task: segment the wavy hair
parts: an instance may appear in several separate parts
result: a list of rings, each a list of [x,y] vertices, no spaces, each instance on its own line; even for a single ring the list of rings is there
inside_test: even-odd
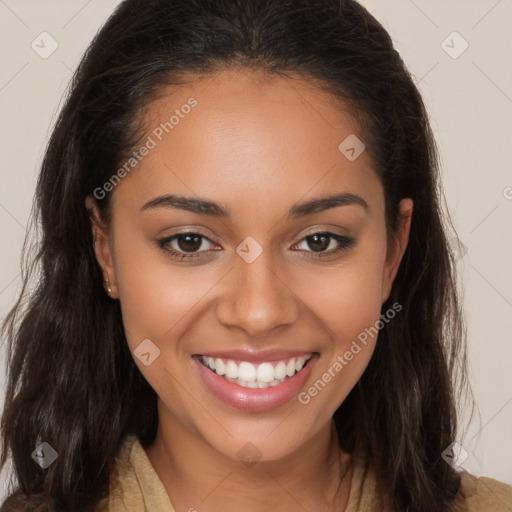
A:
[[[367,369],[334,415],[341,448],[350,453],[361,450],[376,473],[381,494],[395,512],[449,512],[455,505],[461,477],[440,455],[457,438],[457,395],[468,387],[464,320],[457,292],[455,260],[448,242],[452,227],[441,188],[438,155],[425,106],[413,79],[383,26],[355,0],[126,0],[119,5],[87,48],[73,78],[49,140],[39,175],[32,214],[32,226],[37,230],[38,244],[25,243],[22,293],[2,326],[8,342],[6,398],[2,417],[2,469],[11,454],[16,485],[1,511],[13,510],[90,512],[108,492],[109,476],[125,436],[135,434],[144,446],[154,441],[158,422],[156,394],[137,368],[126,342],[119,303],[104,294],[101,272],[94,254],[89,214],[84,205],[85,197],[106,182],[144,136],[141,114],[163,87],[227,68],[263,68],[268,73],[288,74],[313,82],[352,108],[362,126],[368,152],[384,187],[388,236],[395,232],[400,198],[413,198],[414,208],[409,242],[384,311],[397,301],[404,309],[380,331],[379,340]],[[46,441],[59,452],[57,461],[44,470],[30,456],[41,441]],[[102,219],[109,220],[110,196],[97,201]]]

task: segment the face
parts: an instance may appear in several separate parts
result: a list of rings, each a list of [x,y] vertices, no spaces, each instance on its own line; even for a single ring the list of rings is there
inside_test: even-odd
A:
[[[223,71],[165,91],[144,115],[148,128],[142,148],[125,168],[130,170],[112,190],[112,220],[107,229],[93,224],[97,258],[113,289],[112,296],[120,300],[128,343],[139,369],[159,396],[159,410],[170,423],[185,429],[206,446],[233,459],[248,440],[260,450],[263,459],[279,459],[301,448],[323,428],[365,371],[377,341],[376,329],[383,302],[387,299],[407,241],[412,203],[406,198],[400,205],[406,215],[397,237],[387,241],[384,192],[366,151],[356,156],[364,137],[350,114],[328,94],[303,81],[245,71]]]

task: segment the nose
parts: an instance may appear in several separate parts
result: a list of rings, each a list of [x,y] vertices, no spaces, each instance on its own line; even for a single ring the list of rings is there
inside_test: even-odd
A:
[[[273,268],[271,263],[265,256],[265,250],[258,259],[250,264],[240,258],[235,263],[235,267],[229,275],[221,291],[221,298],[217,303],[216,314],[220,323],[227,327],[242,329],[248,335],[255,338],[265,337],[271,332],[281,327],[292,325],[298,319],[300,311],[300,301],[291,288],[291,284],[282,273]]]

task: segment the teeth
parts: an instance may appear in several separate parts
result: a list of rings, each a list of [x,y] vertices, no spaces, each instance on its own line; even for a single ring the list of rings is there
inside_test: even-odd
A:
[[[279,380],[284,379],[286,376],[286,364],[282,361],[277,364],[277,365],[274,370],[275,378]]]
[[[269,362],[261,363],[257,367],[249,362],[243,361],[238,365],[232,360],[225,361],[219,358],[208,357],[202,356],[202,362],[214,372],[230,381],[244,387],[255,388],[264,388],[270,386],[275,386],[283,382],[288,378],[292,376],[303,368],[307,360],[311,358],[311,354],[308,355],[278,362],[275,367]]]
[[[256,369],[252,363],[246,362],[241,362],[238,367],[238,379],[249,382],[254,382],[256,379]]]
[[[293,376],[295,372],[295,360],[293,359],[291,359],[288,363],[286,369],[286,373],[288,377]]]
[[[297,359],[296,365],[295,367],[297,372],[301,370],[303,367],[305,363],[306,359],[306,357],[301,357]]]
[[[225,367],[226,375],[229,379],[230,378],[236,379],[238,376],[238,368],[236,364],[232,361],[228,361]]]
[[[258,366],[257,373],[256,377],[258,382],[263,383],[271,383],[274,379],[274,369],[271,363],[263,363]]]
[[[212,368],[218,375],[223,376],[226,372],[226,368],[224,363],[222,359],[218,358],[216,358],[214,368]]]

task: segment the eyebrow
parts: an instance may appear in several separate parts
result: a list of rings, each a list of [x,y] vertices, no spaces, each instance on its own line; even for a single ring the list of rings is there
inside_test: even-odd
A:
[[[169,194],[156,197],[146,203],[142,206],[141,211],[157,208],[174,208],[189,211],[201,215],[223,218],[231,217],[230,210],[215,202],[200,198],[195,198]],[[334,208],[351,205],[359,205],[369,214],[369,207],[367,203],[361,196],[350,193],[342,193],[333,195],[321,197],[294,205],[288,213],[288,218],[298,218],[303,217]]]

